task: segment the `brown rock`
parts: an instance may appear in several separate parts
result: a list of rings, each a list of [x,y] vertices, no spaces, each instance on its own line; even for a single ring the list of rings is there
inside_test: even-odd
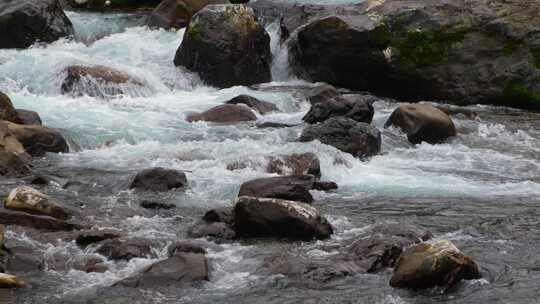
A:
[[[256,115],[248,108],[243,106],[226,104],[214,107],[202,113],[189,115],[186,119],[188,122],[201,121],[205,121],[219,123],[233,123],[249,121],[253,121],[257,120]]]

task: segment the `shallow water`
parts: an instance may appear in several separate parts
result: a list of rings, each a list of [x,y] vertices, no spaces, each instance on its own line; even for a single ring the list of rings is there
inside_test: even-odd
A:
[[[266,176],[264,158],[271,155],[305,152],[315,152],[321,161],[322,179],[338,182],[339,190],[331,193],[314,192],[318,206],[338,231],[329,241],[306,243],[289,243],[262,241],[221,244],[206,240],[212,270],[210,281],[200,286],[151,290],[118,289],[107,287],[152,263],[156,259],[134,259],[127,263],[107,262],[110,270],[103,274],[50,270],[24,275],[31,287],[13,294],[16,303],[403,303],[539,303],[540,260],[537,256],[540,245],[539,213],[540,177],[540,115],[510,109],[482,106],[471,108],[479,114],[473,119],[458,115],[453,117],[460,135],[443,145],[410,145],[399,131],[390,129],[383,132],[383,153],[365,163],[320,142],[300,143],[295,141],[303,126],[280,129],[258,129],[252,124],[217,126],[202,122],[186,123],[186,114],[207,109],[241,94],[248,94],[275,103],[282,112],[259,117],[259,121],[298,123],[310,107],[307,102],[290,90],[258,90],[242,87],[219,90],[204,85],[196,75],[175,67],[171,62],[183,36],[183,31],[150,30],[141,26],[140,16],[68,13],[76,28],[78,41],[63,40],[47,46],[36,46],[27,50],[0,50],[0,89],[11,97],[16,107],[38,111],[45,125],[60,129],[70,141],[72,153],[48,156],[35,161],[35,171],[55,178],[59,184],[40,189],[76,208],[87,223],[102,227],[116,227],[135,237],[149,237],[157,242],[155,249],[159,257],[164,257],[166,246],[175,240],[186,238],[187,229],[209,208],[232,204],[243,181]],[[436,237],[450,239],[479,261],[485,279],[465,283],[452,293],[443,294],[432,291],[421,294],[391,289],[388,285],[390,270],[377,274],[352,276],[321,285],[269,274],[261,269],[264,258],[283,252],[313,258],[333,253],[328,248],[349,243],[353,239],[369,235],[374,224],[411,224],[430,229]],[[121,98],[105,100],[86,96],[77,98],[61,95],[60,88],[66,67],[75,64],[101,64],[126,72],[146,85],[146,89],[129,91]],[[177,205],[178,209],[158,212],[139,208],[139,201],[147,197],[126,190],[129,180],[139,169],[161,166],[186,170],[191,188],[185,193],[171,192],[150,197]],[[66,254],[74,258],[91,253],[94,248],[81,249],[53,234],[28,233],[11,226],[7,236],[11,243],[32,247],[46,258],[58,254]],[[286,51],[277,44],[277,24],[269,24],[274,62],[272,70],[274,82],[264,86],[297,85],[315,85],[289,78],[286,64]],[[374,124],[380,129],[397,104],[382,100],[376,102]],[[3,179],[0,184],[1,193],[6,193],[21,181]],[[250,167],[230,172],[226,166],[237,161],[249,162]],[[79,183],[66,189],[61,186],[68,181]]]

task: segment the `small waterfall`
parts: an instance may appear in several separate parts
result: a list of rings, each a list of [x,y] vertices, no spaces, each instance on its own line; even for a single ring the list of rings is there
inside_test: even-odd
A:
[[[285,81],[290,80],[291,75],[288,60],[288,50],[286,42],[281,42],[281,32],[279,20],[275,20],[275,21],[269,24],[266,29],[270,36],[271,41],[270,44],[273,60],[271,68],[272,78],[273,81]]]

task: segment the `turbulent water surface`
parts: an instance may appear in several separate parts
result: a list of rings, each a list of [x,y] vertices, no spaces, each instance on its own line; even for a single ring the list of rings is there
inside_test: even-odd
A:
[[[317,207],[327,216],[336,229],[336,234],[327,241],[289,243],[270,241],[217,244],[209,240],[201,240],[208,246],[211,269],[210,281],[196,286],[150,290],[108,288],[115,282],[151,264],[156,259],[134,259],[128,262],[108,262],[109,271],[101,273],[47,270],[24,277],[32,286],[13,295],[15,303],[437,303],[539,303],[540,259],[538,252],[540,245],[540,115],[515,110],[482,106],[471,108],[479,115],[473,119],[459,114],[453,117],[460,135],[445,144],[412,146],[399,131],[390,129],[383,132],[383,153],[365,162],[318,142],[296,143],[303,126],[278,129],[258,129],[252,124],[217,126],[202,122],[186,123],[186,114],[207,109],[241,94],[249,94],[274,103],[282,112],[259,117],[259,121],[299,123],[310,105],[291,89],[258,90],[242,87],[219,90],[203,85],[196,75],[175,67],[171,62],[185,31],[152,30],[139,26],[142,17],[135,15],[109,15],[68,13],[76,28],[77,41],[62,40],[46,46],[35,46],[27,50],[0,50],[0,90],[10,95],[16,107],[38,111],[45,125],[60,129],[69,140],[72,152],[36,160],[34,171],[55,177],[60,183],[40,189],[79,209],[91,225],[123,229],[129,236],[153,238],[161,245],[154,248],[160,257],[166,256],[166,246],[175,240],[187,238],[186,231],[208,208],[232,204],[242,181],[265,176],[265,156],[301,152],[315,152],[320,159],[323,179],[337,182],[340,190],[330,193],[314,192]],[[451,293],[432,291],[420,293],[393,289],[388,286],[391,270],[376,274],[350,276],[323,284],[317,284],[266,273],[262,267],[264,258],[282,253],[317,258],[334,254],[334,248],[369,234],[375,224],[411,224],[431,230],[437,239],[450,239],[479,262],[484,278],[464,283]],[[108,66],[131,74],[147,86],[144,90],[134,89],[121,98],[106,100],[86,96],[77,98],[61,95],[60,88],[66,67],[75,64]],[[187,170],[191,188],[185,193],[171,192],[150,198],[178,205],[174,211],[151,211],[138,207],[144,197],[126,190],[129,180],[139,170],[153,165]],[[11,243],[29,246],[40,253],[50,262],[56,254],[66,253],[74,257],[91,253],[95,248],[80,249],[72,242],[65,242],[52,236],[29,235],[13,228],[6,235]],[[269,25],[274,56],[273,83],[262,85],[267,88],[315,85],[289,78],[286,67],[286,52],[277,45],[277,25]],[[375,103],[376,113],[373,123],[380,129],[397,104],[382,100]],[[238,161],[253,164],[242,170],[228,171],[226,165]],[[3,179],[0,188],[4,194],[17,185],[16,181]],[[61,181],[76,181],[75,186],[62,188]]]

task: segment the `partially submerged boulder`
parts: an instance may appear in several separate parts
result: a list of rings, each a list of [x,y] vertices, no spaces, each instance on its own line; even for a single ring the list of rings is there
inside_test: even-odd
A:
[[[10,121],[11,122],[18,123],[22,123],[22,121],[17,111],[14,107],[9,97],[3,93],[1,91],[0,93],[0,120]]]
[[[297,154],[285,155],[274,157],[270,157],[267,167],[267,172],[271,173],[275,173],[281,175],[299,176],[308,175],[312,175],[317,178],[321,178],[321,173],[320,162],[316,155],[312,153],[303,153],[301,154]]]
[[[351,95],[346,97],[339,95],[338,96],[312,103],[312,107],[303,118],[304,121],[311,124],[322,122],[333,117],[343,117],[352,119],[359,122],[371,123],[374,115],[374,110],[372,104],[372,98],[368,95]]]
[[[407,136],[409,141],[414,144],[418,144],[424,141],[433,144],[442,142],[448,138],[456,135],[456,129],[452,120],[446,113],[428,104],[409,104],[399,106],[391,115],[385,124],[385,127],[394,126],[400,128]]]
[[[79,225],[61,220],[53,217],[47,216],[30,214],[25,212],[20,211],[16,211],[0,208],[0,223],[6,225],[15,225],[27,227],[31,227],[37,229],[49,230],[54,231],[69,231],[80,228]]]
[[[411,247],[401,254],[396,266],[390,282],[390,286],[399,288],[420,289],[430,288],[439,286],[449,288],[463,280],[479,279],[481,276],[478,266],[471,257],[465,255],[449,241],[442,241],[435,244],[421,244]]]
[[[136,189],[144,191],[158,191],[160,192],[175,189],[185,189],[188,185],[187,178],[184,172],[179,170],[161,168],[160,166],[159,167],[146,169],[138,173],[134,178],[130,186],[130,189]]]
[[[73,36],[74,33],[72,23],[64,13],[58,1],[59,0],[42,0],[38,1],[32,0],[3,0],[0,4],[0,38],[0,49],[11,48],[28,48],[36,42],[41,42],[50,43],[64,37]]]
[[[176,252],[173,256],[161,261],[155,263],[145,269],[141,273],[123,280],[115,284],[127,287],[140,288],[152,288],[174,286],[178,286],[181,284],[191,283],[208,280],[208,264],[205,254],[201,253]]]
[[[235,228],[238,235],[242,237],[283,237],[287,238],[308,240],[313,239],[324,239],[329,237],[333,232],[333,228],[323,216],[313,207],[304,203],[279,199],[259,198],[244,196],[238,198],[235,207]]]
[[[207,222],[209,223],[220,222],[225,223],[231,225],[233,225],[234,221],[234,208],[232,207],[218,207],[220,208],[215,208],[210,210],[205,213],[202,219]]]
[[[59,131],[47,127],[36,125],[22,125],[6,122],[4,122],[12,135],[22,144],[26,152],[32,156],[38,157],[43,156],[47,153],[65,153],[69,152],[69,147],[67,141]]]
[[[238,4],[232,5],[209,5],[193,16],[174,59],[174,65],[182,66],[194,72],[198,73],[202,80],[212,86],[223,88],[239,85],[247,86],[258,83],[269,82],[271,78],[270,63],[271,65],[270,39],[268,34],[258,22],[251,8]]]
[[[137,92],[146,87],[141,81],[130,75],[124,72],[116,70],[112,68],[97,65],[91,66],[74,65],[67,67],[64,71],[66,76],[61,86],[61,90],[63,94],[71,94],[77,96],[88,95],[88,96],[104,98],[126,94],[137,95]]]
[[[88,230],[79,232],[76,238],[76,244],[82,247],[85,247],[91,244],[100,242],[105,240],[110,239],[120,238],[122,235],[119,231],[111,229],[95,229],[93,230]]]
[[[0,152],[0,175],[5,176],[11,176],[24,175],[30,173],[31,169],[28,160],[14,153],[10,152]]]
[[[248,108],[244,106],[235,105],[231,104],[227,104],[214,107],[204,112],[195,114],[188,115],[186,119],[188,122],[203,121],[218,123],[235,123],[240,122],[253,121],[257,120],[257,118],[253,111]]]
[[[338,117],[336,118],[331,118],[317,125],[310,125],[305,128],[298,141],[306,142],[318,140],[324,144],[331,145],[344,152],[350,153],[356,157],[363,158],[369,157],[378,154],[381,149],[381,135],[379,130],[369,124],[358,122],[349,118]]]
[[[53,217],[61,220],[65,220],[71,217],[72,213],[69,209],[50,197],[28,186],[19,186],[11,191],[5,201],[5,207],[9,209],[27,212],[32,214],[45,215]]]
[[[428,100],[448,100],[459,105],[468,105],[480,103],[497,104],[534,109],[540,109],[540,43],[537,36],[540,8],[522,1],[495,0],[491,1],[443,0],[424,1],[420,0],[403,1],[399,0],[368,1],[355,17],[329,14],[312,20],[298,30],[289,43],[291,65],[296,74],[315,82],[319,81],[358,91],[369,91],[375,94],[413,101]]]
[[[18,117],[21,124],[28,125],[42,125],[42,121],[41,118],[37,112],[29,110],[21,109],[16,109],[16,112]]]
[[[277,111],[279,110],[275,104],[257,99],[257,98],[247,95],[240,95],[226,102],[226,104],[244,104],[249,107],[255,110],[263,115],[267,113]]]
[[[188,231],[188,236],[195,238],[201,238],[208,237],[226,240],[234,239],[236,236],[236,234],[232,227],[228,224],[223,222],[213,222],[209,223],[198,223]]]
[[[313,185],[315,181],[314,177],[310,176],[300,176],[298,177],[281,177],[259,178],[245,182],[241,185],[238,196],[245,196],[267,198],[273,198],[294,201],[298,201],[310,204],[313,202],[313,197],[308,190],[313,189]]]
[[[104,241],[102,245],[97,249],[97,253],[98,253],[112,260],[130,260],[133,258],[151,258],[156,256],[152,250],[152,242],[148,240],[140,239],[125,239],[115,238],[113,239],[109,239]]]
[[[214,4],[226,4],[230,2],[226,0],[163,0],[152,12],[147,19],[147,26],[152,27],[163,28],[167,29],[174,28],[182,28],[187,26],[193,15],[202,9],[207,5]]]
[[[110,9],[114,10],[121,9],[152,8],[159,4],[160,0],[64,0],[71,8],[78,9],[82,9],[95,11],[97,10],[102,11]]]

